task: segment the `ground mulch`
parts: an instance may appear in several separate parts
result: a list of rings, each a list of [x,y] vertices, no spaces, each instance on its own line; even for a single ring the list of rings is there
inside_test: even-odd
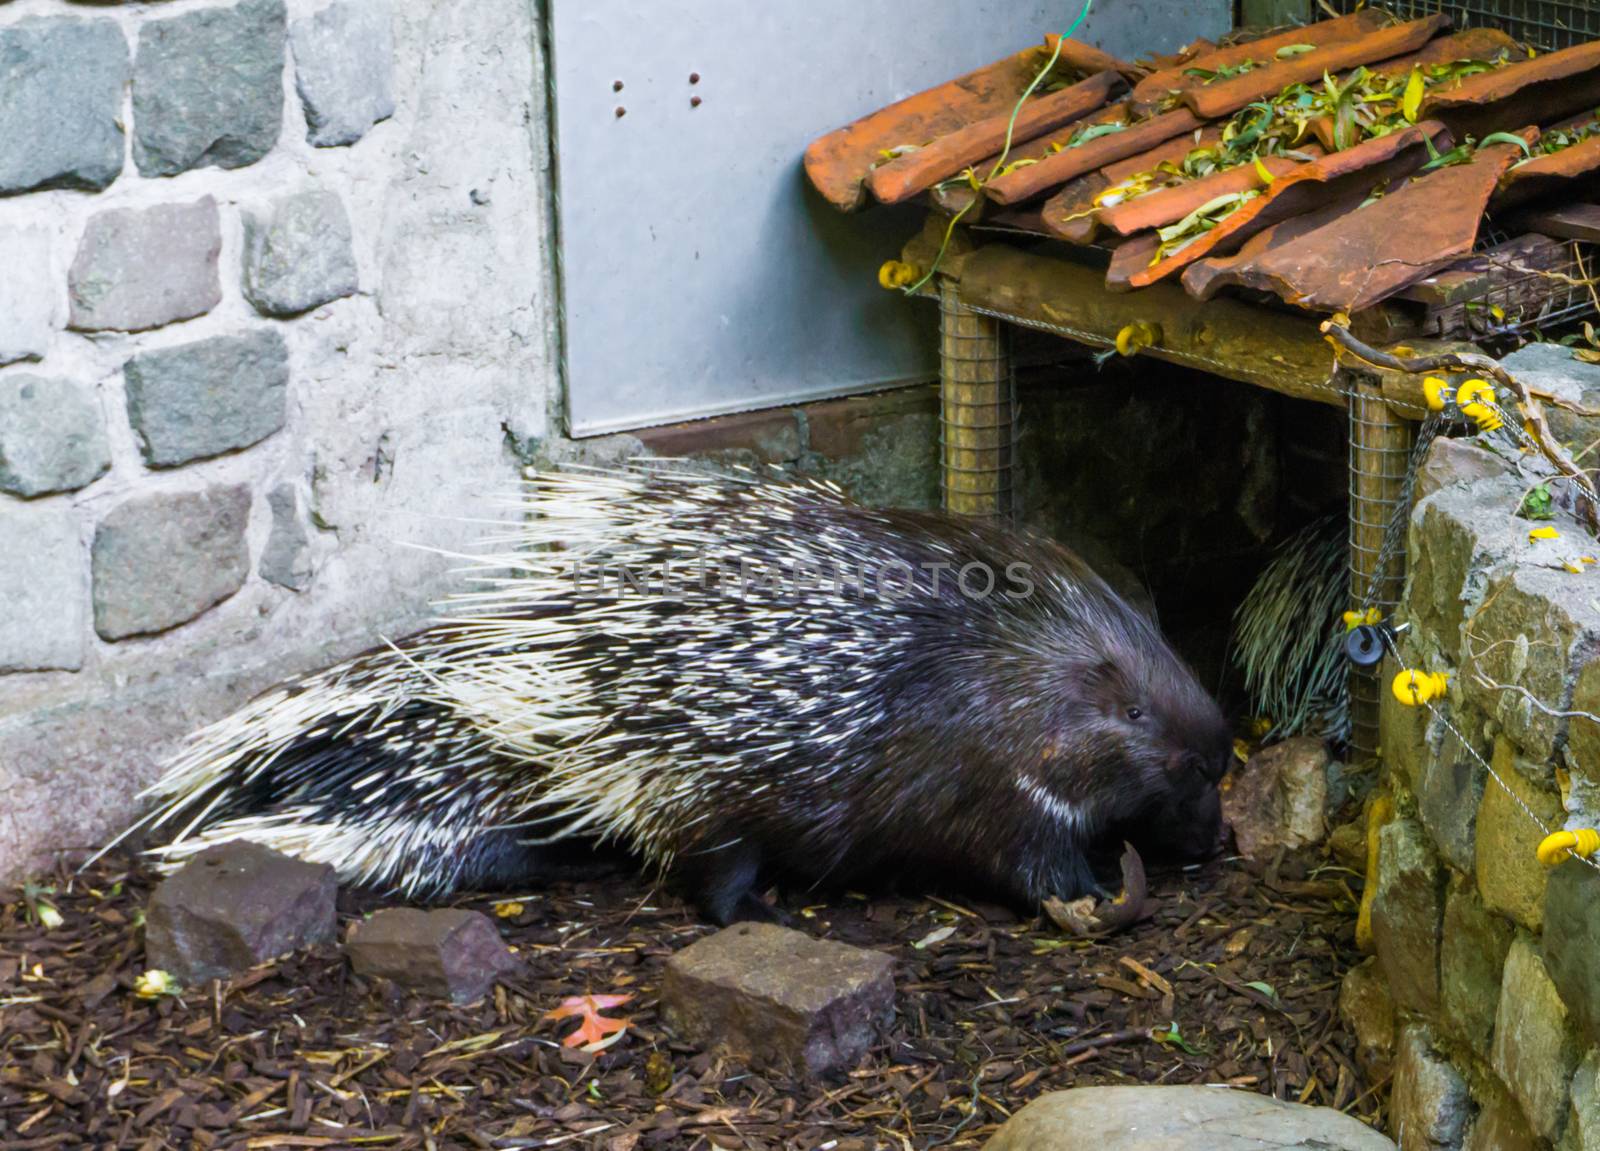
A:
[[[897,1011],[891,1030],[853,1073],[823,1082],[752,1070],[681,1045],[659,1024],[655,1000],[665,958],[709,931],[677,898],[629,876],[518,896],[521,912],[496,919],[526,968],[479,1005],[453,1007],[355,977],[333,946],[261,966],[233,982],[147,1001],[133,991],[143,965],[140,923],[151,880],[117,860],[50,883],[61,922],[48,930],[29,915],[41,892],[0,891],[0,1151],[47,1148],[825,1148],[829,1149],[975,1147],[1022,1104],[1046,1091],[1087,1084],[1216,1083],[1342,1109],[1380,1123],[1385,1085],[1365,1083],[1336,1013],[1339,978],[1352,962],[1356,877],[1315,860],[1290,857],[1264,867],[1228,861],[1150,878],[1155,915],[1111,939],[1076,940],[1045,921],[1022,921],[1001,910],[957,900],[842,896],[812,905],[785,903],[800,930],[885,951],[896,957]],[[560,1043],[573,1023],[542,1018],[564,998],[587,993],[635,996],[610,1013],[630,1021],[621,1041],[595,1056]],[[379,901],[342,895],[341,918],[359,916]],[[495,914],[489,899],[460,901]]]

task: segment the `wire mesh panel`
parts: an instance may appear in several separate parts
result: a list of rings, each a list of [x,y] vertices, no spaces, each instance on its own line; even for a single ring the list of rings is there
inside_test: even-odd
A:
[[[1499,28],[1515,38],[1542,50],[1560,49],[1600,37],[1600,7],[1591,0],[1580,2],[1549,0],[1385,0],[1380,6],[1407,20],[1440,13],[1449,15],[1457,29],[1488,26]],[[1333,0],[1332,7],[1341,12],[1350,12],[1361,6],[1360,0]]]

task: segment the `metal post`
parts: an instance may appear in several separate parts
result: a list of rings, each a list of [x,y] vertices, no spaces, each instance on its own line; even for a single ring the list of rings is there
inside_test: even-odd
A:
[[[1384,534],[1404,496],[1405,477],[1415,426],[1391,412],[1378,385],[1363,378],[1355,378],[1350,389],[1350,468],[1349,523],[1350,592],[1352,608],[1374,607],[1387,619],[1400,604],[1406,567],[1405,539],[1402,534],[1384,554]],[[1383,689],[1377,669],[1352,666],[1349,673],[1352,760],[1358,764],[1371,761],[1378,753],[1379,692]]]
[[[1001,322],[961,303],[956,282],[941,278],[939,283],[941,311],[940,349],[941,365],[941,487],[944,506],[952,512],[1006,522],[1012,518],[1012,476],[1016,430],[1014,383],[1007,334]]]

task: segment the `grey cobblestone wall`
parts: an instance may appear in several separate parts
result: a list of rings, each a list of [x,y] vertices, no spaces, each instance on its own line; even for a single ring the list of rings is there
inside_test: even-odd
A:
[[[178,0],[162,4],[0,0],[0,878],[37,863],[41,849],[95,843],[132,811],[132,797],[177,738],[274,682],[414,628],[448,582],[448,560],[402,543],[457,550],[475,536],[489,497],[513,484],[524,445],[543,441],[554,382],[546,113],[535,0]]]

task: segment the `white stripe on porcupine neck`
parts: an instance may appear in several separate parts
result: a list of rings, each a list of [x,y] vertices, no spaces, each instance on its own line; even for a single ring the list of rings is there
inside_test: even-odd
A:
[[[519,516],[468,560],[477,589],[444,601],[442,641],[365,657],[270,694],[196,735],[147,796],[165,805],[146,822],[178,831],[159,855],[175,863],[216,842],[243,837],[334,867],[348,880],[417,892],[448,885],[450,861],[473,833],[494,826],[526,826],[531,839],[585,832],[618,840],[665,866],[684,830],[714,809],[716,784],[726,782],[759,795],[763,765],[791,748],[798,730],[827,732],[820,742],[842,744],[874,716],[875,698],[861,690],[809,691],[807,680],[826,681],[825,661],[807,661],[807,642],[859,663],[868,682],[868,665],[893,661],[897,643],[869,627],[860,601],[803,618],[754,594],[740,601],[685,580],[675,614],[663,618],[648,598],[575,600],[572,564],[633,565],[654,573],[666,559],[686,563],[707,552],[734,563],[740,543],[759,540],[759,564],[853,559],[870,568],[858,541],[830,534],[784,532],[795,503],[844,499],[833,485],[741,483],[642,464],[622,473],[587,469],[531,474],[513,508]],[[481,776],[429,793],[425,807],[381,804],[381,790],[356,797],[336,822],[310,804],[197,828],[219,799],[267,772],[294,741],[323,730],[334,737],[364,723],[380,729],[384,717],[415,698],[435,701],[465,717],[484,739],[466,758],[469,770],[501,773],[490,788]],[[644,666],[614,668],[607,703],[616,712],[666,698],[689,719],[680,729],[641,737],[608,724],[592,683],[593,660],[573,641],[598,635],[642,650]],[[700,748],[718,736],[738,739],[738,752],[707,756]],[[744,643],[728,643],[728,611],[737,609]],[[784,705],[757,712],[748,702],[763,695]],[[552,603],[568,605],[544,618],[527,618]],[[677,672],[680,682],[662,686],[663,672]],[[371,785],[355,768],[353,785]]]

